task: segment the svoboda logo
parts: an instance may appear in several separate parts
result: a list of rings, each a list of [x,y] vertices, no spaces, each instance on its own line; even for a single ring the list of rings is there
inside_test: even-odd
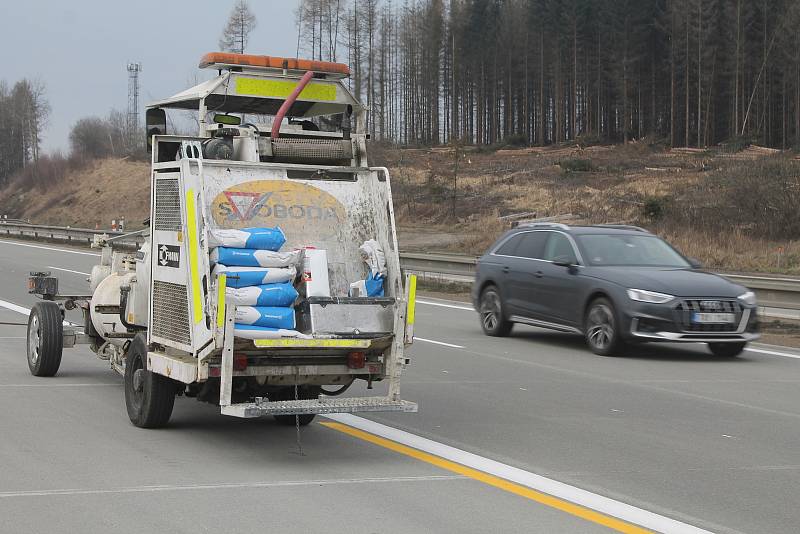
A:
[[[315,187],[286,180],[260,180],[239,184],[224,191],[215,198],[212,205],[213,218],[218,225],[225,228],[268,227],[280,226],[288,236],[301,235],[312,229],[318,234],[334,236],[346,220],[346,211],[343,205],[332,195]]]

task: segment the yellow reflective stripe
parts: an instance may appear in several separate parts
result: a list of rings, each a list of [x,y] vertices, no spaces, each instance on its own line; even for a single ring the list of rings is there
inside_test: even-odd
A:
[[[415,320],[415,303],[416,293],[417,275],[410,275],[408,280],[409,284],[409,294],[407,306],[407,325],[413,325]]]
[[[299,83],[295,81],[272,80],[238,77],[235,83],[235,93],[241,95],[278,98],[284,99],[288,97]],[[309,83],[298,96],[298,100],[331,101],[336,101],[336,86],[331,84],[313,83]]]
[[[370,340],[343,339],[313,339],[309,340],[299,339],[265,339],[261,340],[254,340],[255,347],[268,348],[299,347],[314,347],[357,348],[368,348],[372,345]]]
[[[191,277],[193,305],[193,319],[195,324],[202,322],[203,318],[201,287],[199,268],[199,242],[197,226],[196,207],[194,191],[191,188],[186,194],[187,228],[187,236],[189,252],[189,260]]]
[[[218,327],[223,328],[225,321],[225,307],[226,285],[227,278],[225,274],[219,274],[217,281],[218,294],[217,311],[217,323]]]

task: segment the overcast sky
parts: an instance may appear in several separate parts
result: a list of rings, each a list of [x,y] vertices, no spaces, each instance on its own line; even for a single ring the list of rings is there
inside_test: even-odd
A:
[[[10,84],[22,78],[38,78],[44,82],[52,112],[44,137],[44,150],[68,150],[68,135],[71,125],[83,117],[93,115],[105,117],[112,108],[127,110],[127,62],[141,62],[143,67],[140,77],[140,111],[144,103],[167,97],[186,88],[198,71],[197,64],[204,53],[218,50],[218,40],[234,0],[0,0],[0,77]],[[294,57],[297,43],[294,11],[300,0],[250,0],[250,6],[257,18],[257,27],[251,35],[247,52],[270,55]]]

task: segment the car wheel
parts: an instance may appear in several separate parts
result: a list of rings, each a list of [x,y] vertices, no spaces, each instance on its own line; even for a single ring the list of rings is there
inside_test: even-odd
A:
[[[724,358],[732,358],[741,354],[744,350],[746,346],[746,343],[709,343],[708,345],[710,350],[713,355]]]
[[[607,298],[598,298],[591,303],[587,310],[585,320],[585,338],[588,346],[594,353],[607,356],[616,354],[623,348],[624,344],[621,338],[617,318],[612,304]]]
[[[490,285],[481,292],[479,311],[482,329],[485,334],[489,336],[500,337],[507,336],[511,331],[513,327],[513,323],[505,319],[504,315],[502,299],[496,287]]]

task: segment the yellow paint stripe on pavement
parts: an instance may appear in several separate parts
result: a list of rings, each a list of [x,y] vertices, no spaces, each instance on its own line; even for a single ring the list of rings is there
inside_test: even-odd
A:
[[[441,468],[476,480],[497,488],[520,496],[580,518],[626,534],[637,534],[650,533],[651,531],[615,518],[509,481],[483,472],[395,442],[340,423],[332,422],[322,422],[321,425],[336,430],[354,437]]]

